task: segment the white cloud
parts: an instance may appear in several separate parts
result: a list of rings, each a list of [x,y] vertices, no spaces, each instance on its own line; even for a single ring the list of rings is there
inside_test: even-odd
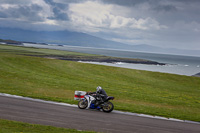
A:
[[[1,10],[5,10],[11,8],[16,8],[17,6],[16,5],[8,4],[2,4],[0,5],[1,9],[0,7]]]
[[[36,22],[32,24],[41,24],[54,25],[58,25],[57,21],[53,20],[46,19],[45,21],[41,22]]]
[[[144,0],[140,1],[124,0],[73,0],[0,0],[0,27],[7,27],[28,29],[35,30],[74,30],[87,33],[110,40],[113,40],[130,44],[149,44],[159,46],[159,45],[173,47],[184,46],[190,48],[192,44],[195,47],[199,47],[200,20],[199,15],[199,3],[166,0],[162,1],[154,1]]]
[[[150,29],[157,30],[164,29],[168,28],[168,27],[164,25],[160,25],[159,22],[154,19],[153,19],[149,17],[148,17],[144,19],[140,19],[133,24],[132,27],[138,27],[136,28],[145,30]]]
[[[108,29],[112,30],[113,29],[118,29],[122,28],[129,29],[150,30],[158,30],[167,27],[161,25],[154,19],[150,17],[137,19],[123,16],[121,12],[121,14],[117,14],[116,8],[119,9],[125,9],[125,7],[117,6],[116,5],[104,4],[97,1],[86,1],[88,2],[80,3],[74,3],[69,5],[69,15],[70,19],[74,26],[77,26],[82,29],[87,30],[87,28],[92,32],[102,31],[103,30]]]
[[[70,14],[69,15],[72,22],[73,23],[76,25],[86,26],[88,27],[99,28],[108,27],[109,25],[109,20],[111,8],[111,6],[107,5],[103,5],[99,3],[88,1],[89,2],[79,3],[70,4],[69,9]]]
[[[69,4],[69,8],[59,11],[69,16],[69,22],[62,20],[55,19],[53,20],[50,18],[56,18],[51,4],[47,3],[43,0],[38,0],[30,1],[22,0],[18,3],[14,1],[14,2],[9,0],[7,1],[4,0],[0,7],[0,11],[5,13],[2,15],[5,19],[20,21],[26,21],[33,25],[38,24],[57,25],[62,24],[59,26],[67,29],[70,22],[71,26],[70,29],[76,29],[80,31],[87,32],[97,32],[101,31],[106,32],[112,32],[113,30],[117,30],[121,31],[121,29],[125,29],[129,30],[133,29],[142,30],[158,30],[167,27],[161,25],[154,19],[150,17],[144,18],[139,18],[137,19],[133,17],[129,17],[126,13],[130,13],[130,8],[117,5],[105,4],[98,1],[85,1],[81,3],[73,3]],[[33,5],[36,5],[42,9],[39,10],[35,9]],[[63,2],[63,0],[56,0],[56,2]]]
[[[53,13],[51,9],[51,6],[42,0],[36,0],[32,1],[22,0],[18,3],[17,2],[8,0],[9,1],[3,1],[1,5],[0,6],[0,16],[3,22],[4,21],[11,21],[14,23],[19,23],[21,20],[22,24],[25,22],[28,24],[40,24],[55,25],[56,23],[55,21],[51,20],[48,18],[53,16]],[[22,25],[21,25],[22,27],[24,26]],[[19,28],[21,28],[20,26]]]

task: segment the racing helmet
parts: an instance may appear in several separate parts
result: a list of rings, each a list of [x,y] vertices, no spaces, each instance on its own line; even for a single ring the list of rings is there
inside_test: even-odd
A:
[[[101,92],[99,91],[102,90],[102,87],[100,86],[99,86],[96,88],[97,92]]]

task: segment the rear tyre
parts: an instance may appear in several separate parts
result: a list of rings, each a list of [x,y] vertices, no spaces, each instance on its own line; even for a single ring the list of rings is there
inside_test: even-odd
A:
[[[85,99],[83,99],[78,102],[78,106],[80,109],[84,109],[87,108],[88,104],[88,101]]]
[[[108,102],[104,103],[104,106],[102,107],[103,111],[108,113],[112,111],[114,109],[114,105],[110,102]]]

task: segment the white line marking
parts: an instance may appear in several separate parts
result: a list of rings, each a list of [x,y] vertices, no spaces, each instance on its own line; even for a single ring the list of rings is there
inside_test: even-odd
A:
[[[149,118],[159,119],[166,120],[181,122],[189,123],[194,124],[200,124],[200,122],[191,121],[187,120],[183,120],[172,118],[167,118],[158,116],[154,116],[143,114],[133,113],[129,112],[125,112],[114,110],[112,112],[120,114],[135,116],[137,116]],[[29,98],[31,97],[26,97],[15,95],[8,94],[4,93],[0,93],[0,96],[3,96],[15,98],[22,99],[26,100],[39,102],[46,103],[54,104],[59,105],[71,107],[78,107],[77,105],[64,103],[51,101],[47,101],[39,99]]]
[[[37,99],[26,97],[15,95],[8,94],[4,93],[0,93],[0,96],[3,96],[15,98],[22,99],[26,100],[39,102],[46,103],[54,104],[59,105],[73,107],[79,107],[76,105],[70,104],[57,102],[51,101],[47,101],[39,99]]]

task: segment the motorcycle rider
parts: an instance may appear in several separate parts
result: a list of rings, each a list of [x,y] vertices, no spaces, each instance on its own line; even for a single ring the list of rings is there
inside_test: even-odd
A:
[[[90,92],[90,94],[94,94],[96,99],[97,100],[92,102],[95,102],[95,106],[97,106],[105,101],[107,98],[108,97],[104,89],[101,88],[103,87],[99,86],[96,88],[96,92]]]
[[[101,94],[99,95],[105,99],[108,97],[104,89],[103,90],[101,86],[99,86],[95,89],[97,90],[96,93],[99,94]]]

